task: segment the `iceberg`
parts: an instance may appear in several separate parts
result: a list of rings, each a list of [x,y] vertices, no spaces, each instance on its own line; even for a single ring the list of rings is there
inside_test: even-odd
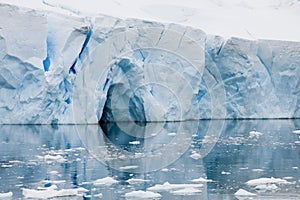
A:
[[[176,23],[160,22],[136,18],[120,18],[101,14],[78,15],[55,12],[50,10],[32,8],[0,3],[0,104],[1,124],[86,124],[102,122],[135,121],[138,127],[147,122],[162,121],[177,121],[201,119],[250,119],[273,118],[300,118],[300,42],[262,39],[248,39],[236,37],[224,37],[207,33],[197,27],[182,25]]]

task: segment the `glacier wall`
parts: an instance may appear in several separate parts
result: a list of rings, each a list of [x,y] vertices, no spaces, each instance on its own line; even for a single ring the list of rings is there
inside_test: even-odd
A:
[[[32,10],[4,4],[0,4],[0,102],[1,124],[19,124],[96,123],[100,120],[105,121],[135,121],[139,124],[148,121],[172,121],[194,119],[229,118],[300,118],[300,42],[261,40],[247,40],[239,38],[225,39],[219,36],[209,35],[198,29],[172,24],[166,24],[135,19],[120,19],[103,15],[89,17],[69,16],[51,12]]]

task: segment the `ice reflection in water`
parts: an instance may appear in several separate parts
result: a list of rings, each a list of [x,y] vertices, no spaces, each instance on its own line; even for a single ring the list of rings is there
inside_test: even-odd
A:
[[[68,126],[14,126],[4,125],[0,126],[0,193],[13,192],[13,199],[23,198],[22,188],[33,189],[43,189],[57,186],[56,192],[62,189],[84,188],[88,191],[71,193],[67,189],[65,194],[73,195],[71,199],[99,199],[102,193],[102,199],[124,199],[126,193],[139,190],[147,191],[151,187],[169,182],[171,184],[186,184],[177,186],[171,185],[168,189],[154,190],[150,191],[160,194],[162,199],[242,199],[242,197],[233,195],[240,187],[257,195],[254,199],[296,199],[300,198],[299,186],[300,174],[300,154],[299,134],[292,132],[300,128],[300,120],[233,120],[222,121],[214,120],[212,121],[197,121],[177,123],[157,123],[144,126],[132,126],[128,123],[108,124],[102,127],[94,125]],[[259,187],[245,185],[247,181],[263,177],[268,178],[273,177],[287,180],[290,184],[269,183]],[[104,178],[111,177],[118,182],[96,184],[95,180]],[[200,178],[213,180],[213,182],[191,182]],[[70,199],[70,197],[56,197],[60,199]],[[54,197],[59,193],[53,193]],[[197,184],[193,186],[189,184]]]

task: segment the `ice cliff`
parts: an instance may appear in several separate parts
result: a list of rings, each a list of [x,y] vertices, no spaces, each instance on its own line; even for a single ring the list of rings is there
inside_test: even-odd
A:
[[[0,116],[0,123],[4,124],[96,123],[100,120],[107,121],[135,121],[139,124],[148,121],[172,121],[194,119],[229,118],[300,118],[300,42],[268,40],[249,40],[233,37],[226,39],[220,36],[207,34],[197,28],[168,23],[161,23],[137,19],[122,19],[101,15],[86,17],[70,16],[47,11],[29,9],[0,3]]]

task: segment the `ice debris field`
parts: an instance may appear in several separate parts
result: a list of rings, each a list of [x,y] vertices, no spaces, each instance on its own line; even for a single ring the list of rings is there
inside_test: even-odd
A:
[[[61,2],[53,0],[31,1],[3,0],[0,5],[0,107],[0,124],[77,124],[96,123],[100,120],[105,121],[174,121],[194,119],[227,119],[300,118],[300,64],[299,1],[255,1],[247,3],[243,1],[188,1],[185,7],[181,1],[167,1],[163,4],[156,1],[128,1],[128,3],[117,1],[101,4],[90,1],[73,3],[66,1]]]

